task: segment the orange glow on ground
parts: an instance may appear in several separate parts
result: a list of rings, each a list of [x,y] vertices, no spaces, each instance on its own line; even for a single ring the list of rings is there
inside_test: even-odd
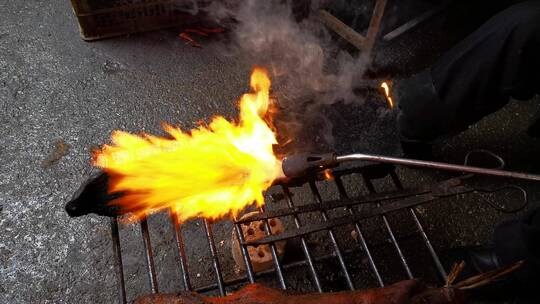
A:
[[[383,82],[381,85],[381,87],[385,92],[386,97],[388,104],[390,108],[394,108],[394,102],[392,97],[390,93],[390,88],[388,83],[387,82]]]

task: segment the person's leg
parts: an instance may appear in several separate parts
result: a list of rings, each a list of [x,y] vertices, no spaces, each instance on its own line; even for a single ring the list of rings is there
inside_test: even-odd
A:
[[[537,208],[530,212],[520,220],[509,221],[499,224],[495,230],[494,237],[494,252],[501,266],[509,265],[522,260],[526,261],[524,266],[513,275],[514,279],[518,281],[520,286],[524,287],[525,291],[536,292],[536,288],[540,285],[540,208]]]
[[[534,117],[533,120],[533,122],[529,127],[527,131],[528,135],[535,138],[540,138],[540,111],[538,111]]]
[[[483,299],[509,300],[513,299],[518,301],[512,303],[540,303],[540,294],[536,290],[540,283],[540,207],[538,207],[520,219],[502,222],[496,226],[492,240],[488,245],[482,246],[455,248],[446,252],[448,266],[456,262],[465,261],[465,267],[456,281],[464,280],[478,274],[500,269],[520,261],[524,261],[523,265],[514,272],[484,287],[472,291],[473,297]]]
[[[540,26],[540,1],[529,1],[515,5],[496,15],[468,37],[445,54],[429,69],[397,84],[394,91],[398,105],[398,126],[403,142],[426,143],[444,135],[463,130],[487,115],[501,108],[509,101],[509,97],[524,99],[533,97],[540,89]]]

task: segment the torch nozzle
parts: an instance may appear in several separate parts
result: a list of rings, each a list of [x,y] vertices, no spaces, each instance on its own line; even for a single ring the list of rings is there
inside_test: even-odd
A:
[[[313,154],[306,153],[302,154],[291,155],[286,157],[282,160],[282,166],[283,172],[287,178],[294,178],[306,176],[308,174],[317,172],[321,171],[325,169],[336,167],[338,165],[337,158],[335,153],[317,154]]]

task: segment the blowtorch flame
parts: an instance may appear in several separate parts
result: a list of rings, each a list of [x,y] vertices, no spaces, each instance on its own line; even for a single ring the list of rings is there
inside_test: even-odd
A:
[[[392,108],[394,107],[394,102],[392,96],[390,94],[390,90],[389,86],[387,82],[383,82],[381,85],[381,88],[383,88],[385,92],[386,98],[388,102],[389,107]]]
[[[281,163],[274,154],[272,146],[277,143],[274,133],[262,117],[267,111],[270,105],[269,91],[271,82],[265,69],[255,68],[251,77],[251,87],[254,92],[243,95],[240,101],[240,118],[238,122],[231,122],[220,116],[215,117],[207,127],[201,126],[186,133],[175,127],[163,125],[170,138],[159,137],[146,134],[136,135],[120,131],[112,132],[112,145],[105,145],[94,154],[94,165],[101,168],[112,177],[108,192],[123,192],[123,196],[111,202],[140,219],[152,212],[168,209],[177,214],[181,222],[196,217],[216,219],[229,215],[235,215],[247,206],[254,203],[259,206],[264,204],[263,193],[281,173]]]

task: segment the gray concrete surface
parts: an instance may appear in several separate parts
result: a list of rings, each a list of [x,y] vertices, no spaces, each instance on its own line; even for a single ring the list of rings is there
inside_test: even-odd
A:
[[[159,122],[165,121],[188,128],[216,113],[233,116],[235,99],[246,89],[250,67],[224,56],[214,44],[208,42],[202,50],[187,46],[177,39],[174,31],[165,31],[92,43],[81,42],[68,1],[24,1],[8,0],[0,3],[0,175],[0,303],[115,303],[117,293],[108,220],[94,216],[69,219],[62,206],[90,172],[90,152],[92,147],[106,142],[112,129],[159,132]],[[527,170],[532,167],[540,149],[540,142],[526,137],[524,130],[537,106],[536,100],[525,103],[516,103],[457,138],[438,145],[437,154],[443,160],[460,162],[466,151],[475,148],[487,148],[504,155],[511,168]],[[460,198],[447,204],[428,207],[421,213],[438,249],[486,242],[495,222],[512,216],[501,215],[475,199]],[[379,111],[379,106],[363,104],[338,107],[329,114],[335,126],[336,149],[341,152],[366,151],[388,154],[399,154],[391,116]],[[170,292],[180,290],[173,239],[167,217],[157,216],[150,219],[151,232],[156,251],[156,262],[161,291]],[[135,225],[123,225],[121,232],[129,300],[149,292],[142,256],[139,227]],[[197,287],[207,284],[213,280],[207,245],[198,222],[185,226],[185,237],[189,244],[191,274]],[[216,226],[216,237],[223,264],[231,266],[228,222]],[[427,182],[442,176],[404,169],[400,171],[409,185]],[[64,154],[53,155],[58,141],[65,143]],[[289,283],[299,289],[304,288],[300,278]],[[226,267],[226,278],[236,276],[231,267]],[[308,201],[305,195],[298,193],[298,201]],[[396,219],[396,226],[406,226],[400,219]]]
[[[217,113],[233,115],[235,99],[242,93],[248,82],[249,69],[238,65],[233,59],[223,57],[209,45],[202,50],[187,46],[176,38],[173,31],[140,36],[135,39],[124,38],[94,43],[83,42],[79,37],[77,24],[68,1],[1,1],[0,6],[0,89],[1,149],[0,203],[3,207],[0,216],[0,303],[111,303],[115,297],[116,280],[111,270],[111,249],[108,234],[108,221],[94,216],[77,219],[69,219],[63,209],[63,205],[89,173],[91,147],[106,142],[113,129],[159,131],[161,120],[191,128],[199,120]],[[54,150],[54,142],[61,140],[70,145],[67,155],[54,165],[46,168],[41,166]]]

